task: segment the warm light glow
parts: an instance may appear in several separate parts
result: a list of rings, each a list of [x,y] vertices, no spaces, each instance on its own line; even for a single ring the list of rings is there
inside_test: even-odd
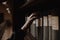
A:
[[[2,2],[2,4],[6,5],[7,4],[6,0],[5,2]]]
[[[9,14],[10,12],[9,8],[6,8],[6,9],[8,12]]]

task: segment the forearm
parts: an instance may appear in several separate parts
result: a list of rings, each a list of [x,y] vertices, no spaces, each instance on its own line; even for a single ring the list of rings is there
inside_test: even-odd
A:
[[[28,27],[32,24],[33,20],[37,19],[36,18],[35,14],[31,14],[27,19],[26,23],[22,26],[21,30],[25,30],[24,31],[28,28],[30,28]]]
[[[26,21],[26,23],[22,26],[21,30],[24,30],[28,28],[29,26],[27,25],[30,25],[30,21]]]

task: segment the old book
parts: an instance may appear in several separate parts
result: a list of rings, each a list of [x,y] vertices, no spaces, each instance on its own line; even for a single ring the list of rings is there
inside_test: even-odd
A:
[[[49,40],[49,30],[48,23],[47,16],[43,16],[43,40]]]
[[[38,29],[38,33],[39,37],[38,35],[38,40],[43,40],[43,30],[42,21],[42,17],[40,17],[40,19],[39,23],[40,21]]]
[[[52,16],[52,40],[57,40],[58,35],[57,37],[58,34],[59,26],[59,17],[57,16]]]
[[[52,15],[48,15],[48,20],[49,32],[49,40],[52,40]]]
[[[36,19],[36,28],[35,29],[36,33],[35,31],[36,39],[37,40],[38,40],[38,35],[39,37],[38,33],[39,21],[39,19]]]

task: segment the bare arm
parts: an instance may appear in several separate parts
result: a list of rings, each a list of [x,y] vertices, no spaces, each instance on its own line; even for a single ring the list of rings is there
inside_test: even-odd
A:
[[[35,21],[36,17],[36,14],[32,13],[27,19],[26,23],[21,27],[21,30],[26,30],[29,26],[27,25],[31,25],[34,19]]]

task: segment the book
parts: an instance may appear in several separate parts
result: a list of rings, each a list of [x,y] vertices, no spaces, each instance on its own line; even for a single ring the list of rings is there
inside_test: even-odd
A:
[[[38,33],[39,37],[38,35],[38,40],[43,40],[43,30],[42,21],[42,17],[40,17],[40,19],[39,23],[40,21],[38,29]]]
[[[47,16],[43,16],[43,40],[49,40],[49,30],[48,23]]]
[[[39,19],[36,19],[36,26],[35,30],[36,40],[38,40],[38,35],[39,37],[38,33],[39,21]]]
[[[57,37],[58,34],[59,26],[59,17],[58,16],[54,16],[53,14],[52,19],[52,40],[57,40],[58,35]]]
[[[49,40],[52,40],[52,15],[50,13],[48,16],[48,20],[49,32]]]

